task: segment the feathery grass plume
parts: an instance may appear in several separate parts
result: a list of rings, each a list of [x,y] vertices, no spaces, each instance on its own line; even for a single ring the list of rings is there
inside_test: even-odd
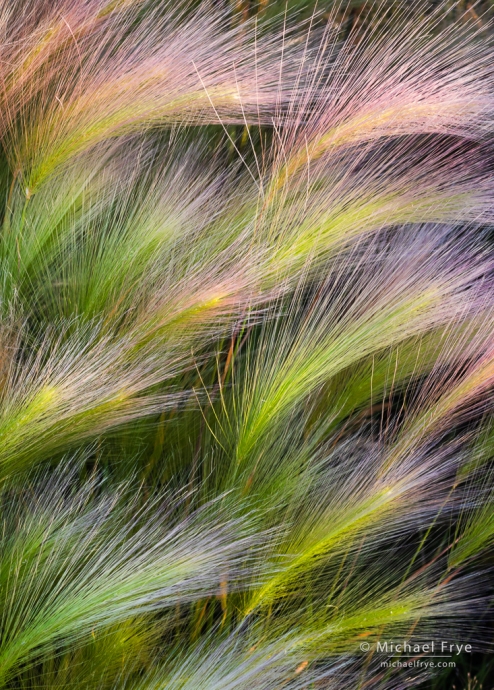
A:
[[[225,516],[217,502],[187,517],[180,513],[180,503],[163,493],[143,503],[129,485],[108,491],[94,480],[77,489],[77,477],[67,472],[37,478],[21,489],[3,490],[2,495],[2,566],[0,571],[1,627],[0,660],[1,680],[4,684],[17,670],[33,664],[44,655],[54,654],[57,647],[76,646],[93,634],[139,615],[188,603],[200,597],[217,592],[225,569],[229,572],[230,586],[245,575],[247,564],[253,559],[262,535],[249,526],[244,513],[241,520]],[[166,628],[166,618],[160,624]]]
[[[358,151],[351,150],[329,155],[316,162],[310,156],[301,170],[285,180],[283,187],[273,198],[268,197],[259,222],[261,232],[265,232],[273,246],[272,264],[274,270],[299,272],[308,266],[316,273],[320,265],[367,235],[404,224],[436,223],[459,224],[474,222],[479,224],[492,222],[493,177],[480,152],[461,142],[450,143],[440,138],[429,137],[420,139],[415,138],[380,147],[363,144]],[[283,150],[283,159],[291,154]]]
[[[319,54],[307,70],[311,73],[309,89],[301,84],[302,98],[293,101],[292,120],[299,116],[300,128],[281,133],[284,145],[290,152],[273,183],[273,191],[307,162],[365,142],[410,135],[441,134],[481,141],[492,128],[493,75],[490,43],[484,27],[480,29],[472,17],[465,12],[465,22],[451,22],[447,28],[438,32],[438,26],[452,10],[447,3],[440,3],[431,13],[424,1],[413,4],[396,3],[392,24],[384,10],[366,29],[352,31],[343,44],[339,43],[339,26],[334,13],[329,17],[327,33],[320,45]],[[312,118],[307,122],[304,115],[309,109]]]
[[[183,390],[145,393],[158,383],[172,379],[195,363],[194,348],[202,358],[205,346],[241,317],[254,321],[259,304],[277,294],[261,288],[262,253],[255,248],[242,223],[234,221],[238,205],[231,200],[224,214],[219,195],[226,194],[217,165],[205,170],[180,142],[170,145],[173,155],[162,163],[159,171],[133,168],[133,178],[123,183],[120,167],[129,157],[99,157],[100,170],[91,157],[60,179],[54,178],[31,202],[28,210],[18,208],[12,198],[13,212],[4,231],[4,301],[7,307],[14,294],[19,318],[28,319],[31,327],[17,330],[18,346],[1,401],[2,435],[5,441],[1,475],[65,449],[73,442],[143,415],[153,414],[183,398]],[[149,165],[151,154],[145,146],[137,160]]]
[[[129,683],[125,687],[148,688],[229,688],[239,690],[249,687],[272,689],[280,687],[306,688],[308,683],[318,683],[327,688],[355,688],[365,679],[366,687],[401,687],[400,680],[380,671],[379,664],[374,665],[371,658],[359,659],[356,653],[362,640],[379,639],[385,631],[395,639],[419,640],[431,632],[427,625],[427,618],[437,626],[433,636],[441,627],[441,618],[452,619],[464,610],[465,604],[460,597],[471,593],[472,582],[456,582],[456,593],[446,587],[439,591],[430,591],[416,583],[416,591],[402,589],[391,596],[378,598],[374,592],[374,607],[366,608],[365,604],[350,616],[336,616],[330,625],[323,615],[313,612],[309,625],[313,626],[310,632],[306,627],[306,612],[301,612],[299,621],[291,620],[289,630],[283,629],[283,619],[278,616],[256,620],[235,629],[218,643],[218,630],[214,630],[200,643],[187,650],[177,650],[172,659],[148,677]],[[422,620],[421,630],[417,630],[418,617]],[[386,677],[390,684],[382,683]],[[483,605],[479,599],[476,606]]]
[[[149,329],[143,336],[141,323],[133,331],[118,338],[101,336],[99,328],[80,327],[66,337],[50,331],[39,335],[38,349],[33,352],[28,348],[20,348],[12,355],[16,361],[11,366],[2,393],[0,431],[2,442],[0,473],[2,479],[39,461],[65,450],[76,442],[97,436],[106,430],[143,416],[154,414],[183,400],[184,392],[171,389],[163,391],[156,390],[156,385],[166,380],[170,381],[193,364],[188,347],[192,346],[196,332],[186,343],[187,331],[175,324],[176,341],[168,340],[163,344],[160,338],[150,339]],[[153,324],[155,335],[159,336],[158,325]],[[200,324],[192,319],[192,327],[197,329]],[[216,309],[216,319],[222,314]]]
[[[293,101],[288,125],[277,130],[262,188],[263,196],[257,232],[265,234],[273,245],[273,271],[289,265],[300,270],[309,262],[317,272],[319,259],[323,262],[359,237],[382,228],[407,223],[442,222],[492,222],[492,173],[486,136],[492,129],[493,76],[489,42],[468,22],[431,35],[448,10],[443,4],[431,15],[423,17],[423,3],[415,8],[397,7],[399,18],[390,26],[385,14],[360,35],[351,34],[343,43],[338,43],[338,26],[330,18],[328,32],[319,49],[307,49],[307,73],[300,77],[300,94]],[[481,73],[482,86],[477,83],[478,69]]]
[[[300,398],[305,398],[332,377],[366,357],[453,320],[460,320],[476,311],[482,303],[482,287],[479,294],[472,288],[479,279],[491,270],[491,260],[482,247],[472,253],[471,263],[459,246],[458,237],[442,228],[426,227],[421,230],[405,228],[391,238],[379,237],[341,259],[312,297],[303,294],[289,305],[293,314],[267,333],[246,372],[247,389],[238,389],[241,398],[234,421],[240,421],[236,443],[238,462],[249,453],[252,446],[262,440],[265,429],[275,425],[280,415],[289,415]]]
[[[435,669],[409,674],[382,668],[376,653],[362,654],[361,642],[396,639],[473,641],[470,626],[488,607],[489,584],[484,571],[492,545],[492,438],[481,427],[493,417],[492,250],[488,226],[493,222],[492,121],[494,64],[490,41],[471,17],[445,28],[446,2],[433,11],[399,2],[391,14],[374,2],[375,18],[344,32],[333,9],[325,32],[237,22],[212,4],[147,0],[23,0],[15,5],[0,0],[0,171],[1,207],[0,450],[0,687],[162,690],[312,688],[389,690],[416,686]],[[72,470],[72,453],[84,459]]]
[[[400,430],[395,445],[390,451],[386,463],[391,464],[401,457],[424,445],[433,443],[456,425],[477,418],[491,407],[491,391],[493,380],[492,310],[489,305],[482,317],[482,326],[476,330],[471,338],[465,338],[463,333],[462,349],[458,352],[454,361],[447,368],[441,356],[436,363],[437,371],[427,379],[410,412],[409,418]]]
[[[359,681],[359,668],[351,658],[342,656],[329,667],[318,666],[317,662],[304,646],[304,639],[295,635],[280,636],[278,640],[269,643],[254,635],[237,631],[221,644],[212,641],[190,651],[188,655],[173,660],[171,667],[163,668],[154,674],[134,682],[129,681],[123,687],[138,690],[161,690],[165,688],[172,690],[212,690],[218,688],[225,690],[247,690],[253,687],[263,690],[274,690],[280,686],[294,690],[304,690],[308,682],[330,690],[355,688]],[[395,679],[384,682],[382,676],[373,669],[369,675],[376,678],[375,686],[370,679],[365,687],[389,690],[408,687]]]
[[[1,476],[62,450],[80,439],[99,435],[103,430],[175,404],[188,395],[180,389],[145,393],[158,384],[172,379],[195,364],[194,348],[201,359],[207,344],[226,331],[238,317],[255,321],[258,305],[274,295],[259,286],[262,255],[252,247],[243,227],[222,219],[218,202],[205,219],[197,219],[197,209],[205,211],[212,205],[205,197],[206,189],[188,184],[189,190],[181,195],[159,191],[154,177],[141,193],[133,182],[123,190],[130,197],[122,209],[117,206],[120,196],[106,198],[111,173],[105,172],[105,186],[101,193],[86,189],[86,171],[73,171],[83,188],[76,186],[75,199],[68,193],[74,182],[69,178],[55,199],[53,213],[38,214],[45,204],[50,184],[32,201],[32,213],[23,214],[21,242],[7,235],[17,224],[12,222],[6,231],[5,258],[6,273],[5,304],[15,294],[21,305],[19,318],[28,318],[31,327],[23,329],[2,396],[0,432],[4,441]],[[182,169],[191,160],[187,157],[160,177],[161,183],[187,183],[191,176]],[[219,183],[213,174],[199,177],[213,191]]]
[[[117,4],[114,8],[98,0],[75,4],[58,0],[37,18],[35,1],[28,2],[27,22],[19,15],[12,22],[10,13],[4,12],[4,31],[10,34],[3,76],[4,141],[12,167],[22,181],[28,199],[59,166],[99,142],[153,126],[192,123],[238,122],[269,123],[288,94],[293,62],[290,51],[283,51],[283,36],[256,35],[255,27],[224,30],[222,15],[204,5],[191,15],[186,10],[166,2],[142,12],[140,3]]]
[[[445,364],[456,360],[463,343],[458,337],[462,330],[458,324],[449,325],[400,343],[397,347],[380,352],[331,378],[317,397],[312,414],[313,421],[316,426],[331,410],[331,415],[328,420],[327,433],[340,425],[346,425],[346,431],[356,430],[378,410],[382,410],[383,402],[386,409],[392,402],[392,397],[407,393],[408,385],[412,379],[419,380],[432,372],[440,358]],[[470,337],[474,337],[475,324],[466,320],[463,328]],[[449,347],[444,347],[449,338]]]
[[[0,258],[3,278],[2,289],[3,308],[7,309],[10,302],[14,301],[17,308],[26,313],[32,313],[37,305],[42,290],[54,289],[59,282],[53,270],[61,260],[61,249],[70,236],[74,237],[77,232],[81,233],[93,223],[98,214],[109,210],[108,200],[105,196],[112,181],[108,171],[112,156],[111,148],[101,149],[54,178],[27,206],[24,191],[14,181],[11,185],[6,203],[2,227],[2,242],[0,248]],[[61,315],[57,310],[56,317]]]
[[[423,454],[410,459],[383,477],[379,472],[382,456],[376,448],[364,447],[356,458],[349,457],[350,443],[345,443],[317,465],[312,469],[312,486],[306,482],[302,492],[293,491],[290,503],[284,511],[287,529],[281,546],[277,546],[273,554],[276,564],[273,574],[254,590],[246,608],[246,615],[259,609],[279,605],[290,606],[291,598],[302,601],[305,589],[311,602],[330,607],[325,619],[360,616],[370,628],[377,592],[383,594],[391,584],[381,571],[387,562],[391,578],[399,582],[401,569],[405,563],[411,567],[414,559],[403,550],[399,562],[394,561],[401,547],[396,542],[404,532],[413,534],[414,529],[426,529],[431,525],[448,519],[460,507],[455,505],[455,497],[450,496],[452,480],[458,461],[445,455],[429,458]],[[364,593],[369,586],[369,612],[365,618]],[[393,544],[394,555],[385,556],[383,551]],[[390,609],[397,614],[401,609],[399,601]],[[378,565],[373,562],[378,548],[381,554]],[[351,578],[353,569],[357,574]],[[357,588],[361,594],[356,597]]]
[[[165,292],[169,301],[198,281],[205,289],[209,282],[221,282],[233,263],[236,276],[251,263],[252,289],[255,285],[256,259],[261,260],[260,252],[256,254],[244,222],[234,216],[242,215],[240,202],[229,196],[228,169],[220,168],[218,161],[205,164],[204,159],[209,153],[206,144],[187,145],[178,137],[158,151],[151,146],[128,141],[128,152],[109,151],[108,159],[104,159],[104,149],[96,149],[91,156],[80,159],[70,170],[77,183],[81,182],[72,202],[70,175],[56,176],[31,200],[26,210],[21,194],[13,201],[9,227],[11,244],[7,261],[11,263],[11,273],[20,272],[17,288],[23,292],[26,312],[34,309],[42,314],[44,320],[77,314],[84,319],[100,317],[112,325],[125,318],[127,323],[150,299],[156,303],[156,293]],[[47,199],[64,199],[68,207],[47,207]],[[102,170],[97,171],[97,160],[105,163]]]
[[[465,511],[466,514],[458,529],[458,536],[455,545],[450,554],[450,566],[455,569],[471,560],[475,560],[488,553],[494,542],[494,519],[492,511],[492,476],[487,477],[483,500],[473,510]]]

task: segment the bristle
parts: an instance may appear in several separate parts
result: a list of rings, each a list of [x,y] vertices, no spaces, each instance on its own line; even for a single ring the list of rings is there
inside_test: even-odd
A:
[[[352,3],[332,3],[305,23],[289,11],[269,22],[270,4],[112,0],[0,0],[0,176],[2,220],[0,251],[0,690],[205,690],[402,690],[442,681],[441,668],[420,647],[450,641],[449,660],[488,649],[489,570],[494,542],[492,495],[494,349],[492,232],[494,187],[492,145],[494,89],[492,25],[477,4],[460,11],[460,3],[371,2],[354,12]],[[392,641],[416,645],[411,668]]]

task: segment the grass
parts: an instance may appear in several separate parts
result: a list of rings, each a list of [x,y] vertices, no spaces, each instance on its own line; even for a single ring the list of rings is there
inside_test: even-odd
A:
[[[285,15],[277,3],[171,3],[152,0],[22,0],[15,6],[0,2],[1,283],[0,368],[0,689],[214,690],[471,688],[488,683],[492,553],[493,361],[492,146],[494,79],[491,21],[484,5],[408,3],[330,4],[311,16],[288,3]],[[407,669],[383,666],[379,643],[398,641],[472,644],[474,654],[455,657],[455,671],[417,664]]]

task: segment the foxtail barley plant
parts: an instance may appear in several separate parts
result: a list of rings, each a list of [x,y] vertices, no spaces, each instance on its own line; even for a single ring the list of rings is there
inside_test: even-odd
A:
[[[458,13],[450,3],[368,3],[350,27],[335,2],[303,21],[288,11],[264,22],[268,2],[259,3],[259,17],[249,18],[245,4],[154,0],[0,0],[0,175],[2,220],[0,250],[0,689],[212,690],[401,690],[433,682],[438,669],[429,663],[386,664],[424,659],[381,650],[386,642],[470,644],[476,653],[489,653],[494,479],[494,175],[493,171],[494,55],[491,20],[473,5]]]

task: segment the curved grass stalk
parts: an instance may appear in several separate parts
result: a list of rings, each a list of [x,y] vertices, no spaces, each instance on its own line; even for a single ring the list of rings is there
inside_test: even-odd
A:
[[[20,0],[15,10],[0,0],[0,185],[2,189],[0,375],[0,687],[149,690],[348,689],[404,690],[421,679],[383,671],[374,655],[361,655],[359,643],[394,637],[457,639],[466,620],[486,609],[482,556],[492,546],[490,440],[476,434],[480,416],[492,414],[492,241],[483,226],[492,224],[492,46],[473,22],[440,27],[448,13],[445,2],[428,16],[404,4],[354,28],[343,42],[334,10],[320,42],[314,32],[258,31],[255,25],[224,27],[225,14],[201,2],[198,7],[133,0]],[[79,471],[65,472],[67,449],[87,449]],[[198,127],[222,122],[231,146],[225,148],[216,130]],[[44,462],[37,477],[25,470]]]
[[[357,656],[361,640],[398,639],[403,637],[411,641],[431,632],[428,627],[431,622],[440,627],[442,616],[444,625],[465,607],[462,597],[470,593],[470,583],[456,581],[457,591],[446,588],[439,592],[432,589],[412,587],[406,592],[393,592],[371,606],[364,605],[359,613],[336,617],[331,624],[323,624],[323,616],[316,616],[312,632],[304,631],[296,623],[288,633],[278,626],[276,620],[260,621],[248,628],[237,629],[219,645],[214,635],[186,654],[174,659],[170,667],[162,667],[150,676],[136,682],[131,680],[128,687],[158,689],[167,688],[187,690],[198,687],[204,690],[220,687],[231,690],[243,690],[253,685],[266,690],[280,687],[303,688],[309,682],[317,682],[328,688],[354,688],[362,677],[362,665]],[[366,681],[370,687],[402,687],[384,685],[378,666],[374,668],[368,659]],[[325,667],[319,663],[323,655],[329,655],[330,661]],[[423,621],[419,632],[415,623],[419,618]],[[439,627],[432,634],[435,640]]]
[[[334,563],[335,579],[332,592],[323,589],[326,605],[335,608],[336,614],[346,610],[336,593],[347,574],[337,572],[350,553],[356,553],[355,562],[363,561],[387,540],[392,540],[396,528],[398,536],[406,523],[409,530],[415,521],[423,527],[435,521],[443,512],[449,514],[455,507],[450,495],[450,478],[457,464],[446,458],[429,458],[423,455],[410,458],[384,476],[374,472],[381,461],[380,454],[367,448],[367,454],[350,460],[344,445],[335,455],[346,459],[347,472],[337,463],[331,468],[331,457],[313,477],[313,486],[292,495],[291,500],[294,504],[284,513],[288,526],[285,539],[277,548],[279,555],[275,557],[272,571],[263,585],[254,588],[244,610],[246,616],[285,601],[305,587],[311,574],[314,579],[323,565]],[[364,576],[359,572],[362,592]],[[324,494],[319,484],[326,487]],[[318,596],[316,589],[311,596]],[[392,565],[398,571],[397,564]]]
[[[221,31],[221,16],[204,8],[190,18],[168,5],[168,11],[163,16],[163,7],[141,14],[138,6],[122,13],[117,5],[112,13],[109,4],[89,3],[89,8],[71,7],[60,1],[38,23],[6,20],[5,30],[11,32],[13,49],[4,64],[13,66],[4,78],[3,108],[10,114],[3,136],[13,168],[22,176],[26,197],[30,198],[57,169],[98,143],[155,126],[169,126],[186,122],[198,124],[218,123],[218,119],[243,124],[247,116],[254,124],[269,121],[286,97],[286,84],[280,82],[280,59],[284,64],[283,78],[289,83],[293,58],[280,52],[279,43],[268,36],[257,36],[254,44],[254,29]],[[33,45],[27,58],[20,46]],[[25,85],[35,86],[30,92]],[[56,63],[63,69],[53,69]]]
[[[61,342],[59,337],[48,334],[43,348],[30,358],[21,351],[13,354],[23,360],[21,365],[11,365],[4,387],[1,409],[0,432],[2,446],[0,463],[2,479],[56,453],[63,452],[74,443],[100,435],[104,431],[178,403],[182,396],[170,392],[149,394],[149,390],[164,380],[170,380],[192,363],[183,340],[188,331],[176,329],[177,341],[156,349],[142,343],[143,333],[137,328],[132,339],[125,335],[114,341],[99,336],[98,329],[86,329],[77,331]]]
[[[363,146],[359,154],[352,153],[319,166],[310,159],[302,170],[307,176],[288,180],[267,214],[267,232],[273,245],[272,260],[278,271],[289,270],[301,272],[309,267],[316,273],[319,265],[372,234],[405,224],[438,223],[462,223],[475,218],[477,222],[489,222],[492,210],[491,177],[476,160],[460,147],[414,142],[418,151],[412,156],[407,156],[407,146],[395,147],[383,154]],[[475,177],[478,183],[472,184]]]
[[[399,255],[391,251],[380,268],[365,252],[360,262],[349,259],[349,274],[344,274],[344,266],[338,265],[334,279],[328,278],[326,292],[316,296],[305,314],[294,314],[294,337],[290,333],[290,327],[284,332],[274,332],[276,336],[274,365],[262,355],[247,374],[252,382],[252,390],[243,393],[243,421],[238,431],[237,452],[238,463],[246,457],[268,428],[273,426],[281,416],[289,415],[295,404],[337,374],[362,359],[416,335],[424,333],[453,319],[467,316],[469,311],[478,307],[478,299],[470,302],[471,294],[463,292],[453,267],[455,262],[453,246],[439,243],[434,250],[428,239],[423,245],[419,235],[411,243],[412,251]],[[472,275],[480,275],[488,268],[482,259]],[[442,278],[439,264],[447,255],[447,266]],[[344,283],[337,271],[345,275]],[[471,282],[466,276],[465,286]]]
[[[269,195],[275,194],[284,181],[306,165],[308,159],[315,161],[324,156],[338,154],[339,150],[386,138],[428,133],[447,134],[474,139],[482,138],[492,127],[491,107],[493,92],[493,76],[489,50],[484,40],[478,40],[479,30],[470,16],[464,24],[453,23],[445,30],[437,32],[437,25],[451,11],[444,2],[432,14],[424,13],[425,3],[419,3],[412,8],[402,5],[396,8],[401,15],[391,27],[384,14],[357,38],[352,32],[342,46],[338,46],[338,29],[329,29],[312,78],[314,98],[309,94],[293,105],[301,124],[299,133],[289,132],[283,142],[283,162],[270,187]],[[307,128],[306,109],[317,113]],[[471,70],[472,57],[478,70]],[[477,78],[480,74],[482,83],[480,89]]]
[[[463,353],[463,360],[458,367],[460,371],[454,379],[432,381],[429,392],[430,398],[424,403],[418,405],[415,415],[411,416],[410,425],[405,425],[394,447],[385,463],[390,466],[401,457],[430,442],[452,427],[466,410],[471,414],[482,411],[485,401],[481,395],[491,387],[494,380],[494,362],[492,350],[491,335],[482,328]],[[489,310],[484,325],[490,327],[491,315]]]
[[[26,507],[22,493],[16,498],[3,491],[2,566],[0,572],[1,629],[0,658],[1,679],[4,684],[18,669],[34,663],[39,657],[53,652],[53,645],[76,646],[93,634],[139,615],[185,603],[217,591],[224,569],[228,569],[231,588],[246,562],[246,549],[255,546],[257,538],[247,527],[245,520],[226,519],[214,504],[185,519],[172,517],[173,503],[169,497],[160,496],[139,506],[138,494],[131,495],[129,486],[98,497],[97,486],[90,483],[78,491],[70,490],[75,479],[67,474],[58,478],[52,476],[31,489],[31,505]]]

